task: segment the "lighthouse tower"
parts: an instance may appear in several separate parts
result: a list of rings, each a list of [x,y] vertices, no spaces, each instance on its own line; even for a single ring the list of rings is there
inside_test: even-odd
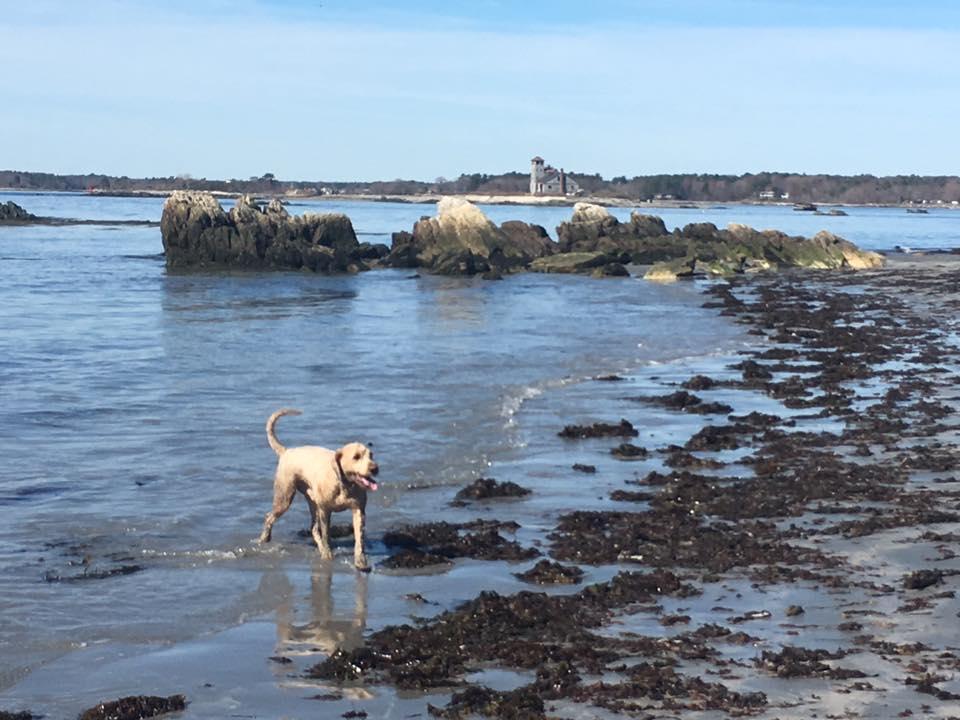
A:
[[[531,159],[530,184],[530,195],[539,195],[542,190],[542,180],[545,174],[545,162],[542,157],[538,156]]]

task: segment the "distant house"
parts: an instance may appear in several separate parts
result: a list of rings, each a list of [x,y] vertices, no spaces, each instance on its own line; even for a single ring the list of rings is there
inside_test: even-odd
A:
[[[789,192],[780,193],[778,190],[770,189],[771,190],[760,191],[757,197],[761,200],[775,200],[777,199],[786,200],[790,198]]]
[[[572,179],[568,177],[563,169],[558,170],[546,164],[543,158],[537,156],[531,159],[530,186],[530,195],[556,195],[561,196],[580,194],[580,186]]]

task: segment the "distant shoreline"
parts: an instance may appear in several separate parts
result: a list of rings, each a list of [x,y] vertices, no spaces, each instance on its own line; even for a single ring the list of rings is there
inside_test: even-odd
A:
[[[190,190],[209,194],[219,199],[234,199],[247,195],[267,199],[277,198],[291,204],[302,202],[388,202],[410,204],[435,204],[444,197],[458,197],[475,204],[557,207],[573,207],[576,203],[584,202],[608,207],[672,209],[724,209],[729,206],[775,207],[791,208],[809,203],[794,203],[787,201],[769,201],[741,200],[729,201],[643,200],[602,196],[534,196],[526,194],[481,194],[473,193],[455,194],[373,194],[357,193],[324,195],[275,193],[251,193],[198,190]],[[167,198],[174,190],[96,190],[88,192],[0,187],[0,192],[27,196],[59,194],[100,197]],[[941,203],[921,205],[913,203],[849,203],[830,201],[813,201],[809,205],[832,208],[857,208],[864,207],[960,211],[960,205]]]

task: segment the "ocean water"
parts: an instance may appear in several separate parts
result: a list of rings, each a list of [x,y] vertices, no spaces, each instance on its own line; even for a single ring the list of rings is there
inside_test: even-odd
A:
[[[90,671],[109,654],[90,656],[90,648],[170,647],[265,618],[309,612],[274,588],[309,577],[316,558],[309,541],[296,533],[308,523],[302,500],[277,524],[273,543],[262,548],[253,543],[270,503],[274,456],[266,444],[263,425],[270,412],[285,405],[303,409],[304,416],[282,418],[277,432],[283,443],[335,446],[354,440],[371,443],[382,469],[382,489],[371,496],[368,527],[374,564],[386,555],[378,537],[397,524],[476,516],[446,507],[454,490],[482,473],[535,485],[541,500],[509,510],[534,541],[556,512],[597,499],[581,478],[559,478],[537,448],[566,422],[606,419],[594,401],[619,391],[592,379],[610,373],[675,373],[722,363],[750,341],[741,327],[704,308],[701,284],[655,285],[636,278],[607,280],[527,274],[490,282],[389,270],[333,278],[304,273],[168,273],[163,264],[159,227],[83,226],[0,227],[0,534],[0,696],[54,710],[74,709],[40,693],[44,668],[76,655]],[[787,209],[730,206],[724,209],[660,211],[669,226],[695,221],[738,222],[808,234],[825,227],[872,249],[955,246],[960,215],[948,210],[913,216],[891,209],[852,209],[849,217],[814,217]],[[161,200],[1,192],[36,214],[94,219],[160,219]],[[291,211],[347,211],[363,239],[389,242],[389,232],[408,228],[433,207],[390,203],[293,203]],[[552,227],[570,215],[568,208],[484,207],[494,220],[521,219]],[[404,618],[393,604],[370,601],[368,626]],[[445,591],[450,602],[470,595],[466,581]],[[338,544],[337,568],[349,566],[350,543]],[[73,691],[79,703],[84,673],[78,673]],[[657,427],[658,441],[669,442],[670,428]]]

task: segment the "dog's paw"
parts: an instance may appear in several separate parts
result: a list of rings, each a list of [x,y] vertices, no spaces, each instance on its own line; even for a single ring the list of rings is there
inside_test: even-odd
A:
[[[355,558],[355,567],[358,571],[365,572],[371,572],[371,567],[367,559],[365,556],[360,556],[362,557]]]
[[[332,551],[328,549],[325,550],[321,549],[320,552],[321,559],[325,561],[332,561],[334,558]]]

